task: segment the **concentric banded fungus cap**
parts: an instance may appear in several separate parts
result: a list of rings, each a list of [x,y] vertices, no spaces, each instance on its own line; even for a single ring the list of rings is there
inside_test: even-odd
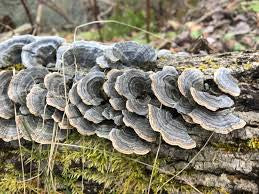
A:
[[[6,67],[9,66],[16,64],[20,64],[22,63],[21,59],[21,55],[22,49],[25,45],[29,44],[35,40],[34,36],[28,35],[23,35],[21,36],[15,36],[12,38],[1,43],[0,44],[0,68]]]
[[[132,154],[134,153],[140,155],[144,155],[151,151],[150,145],[146,142],[141,139],[136,135],[132,129],[128,128],[120,130],[116,128],[113,128],[110,133],[109,136],[109,137],[112,142],[113,147],[118,151],[124,154]]]
[[[185,70],[184,70],[178,78],[178,87],[182,95],[186,97],[191,97],[190,90],[191,86],[192,87],[198,90],[202,90],[204,86],[204,75],[200,70],[193,68]]]
[[[16,126],[15,119],[1,119],[0,117],[0,138],[7,142],[18,139],[17,129]],[[19,137],[21,138],[22,136],[20,133]]]
[[[102,138],[109,139],[109,134],[111,131],[115,126],[115,125],[110,123],[107,123],[103,124],[97,125],[96,131],[95,131],[97,136]]]
[[[151,97],[149,96],[147,96],[143,99],[139,99],[141,98],[135,99],[131,99],[127,100],[126,105],[127,110],[131,112],[135,113],[139,115],[143,115],[143,116],[148,114],[148,105],[151,101]]]
[[[46,100],[47,90],[38,84],[37,84],[33,86],[26,98],[26,104],[31,114],[42,117],[44,119],[50,119],[55,109],[48,106],[47,107]]]
[[[78,94],[81,98],[84,103],[88,105],[92,105],[97,106],[101,104],[104,100],[102,92],[102,85],[104,81],[104,73],[102,72],[89,72],[85,77],[78,82],[77,89]]]
[[[202,128],[207,129],[205,130],[213,131],[217,133],[226,134],[234,130],[239,129],[244,127],[246,123],[245,121],[239,118],[229,111],[227,110],[213,112],[203,108],[195,108],[189,115],[195,123],[200,124]]]
[[[150,92],[151,88],[150,84],[151,84],[148,73],[138,69],[128,69],[130,70],[126,70],[122,75],[117,77],[116,81],[115,86],[116,91],[121,95],[127,98],[128,99],[133,99],[139,97],[140,97],[147,92]]]
[[[231,75],[231,70],[226,68],[218,68],[214,74],[214,81],[218,86],[220,90],[224,92],[233,96],[239,96],[241,91],[238,85],[238,81]]]
[[[113,69],[109,71],[106,76],[107,76],[107,81],[105,81],[103,85],[103,89],[107,96],[109,97],[113,97],[113,98],[117,97],[121,97],[120,96],[114,87],[115,87],[115,85],[117,77],[123,74],[123,70]]]
[[[121,112],[122,111],[118,111],[114,110],[112,106],[108,104],[105,108],[102,113],[103,117],[104,117],[109,120],[113,120],[116,125],[122,125],[123,123],[122,118],[123,120],[123,116]]]
[[[137,114],[131,113],[129,111],[123,110],[125,111],[122,111],[124,116],[123,118],[123,122],[124,122],[126,126],[131,127],[136,133],[139,137],[149,142],[153,142],[156,141],[157,135],[157,134],[151,127],[148,119],[144,117],[138,116]]]
[[[5,119],[9,119],[13,117],[14,117],[14,108],[13,103],[10,99],[7,93],[9,84],[12,78],[13,73],[10,71],[1,71],[0,74],[0,105],[1,103],[0,110],[0,117]]]
[[[107,105],[102,105],[98,106],[94,106],[86,111],[84,115],[84,118],[94,123],[99,123],[103,121],[104,119],[105,121],[105,119],[102,114],[102,113],[104,110],[106,106]]]
[[[160,132],[165,142],[171,145],[177,145],[182,148],[187,149],[191,149],[195,147],[196,147],[196,142],[188,135],[187,130],[183,123],[178,120],[173,118],[171,113],[165,110],[156,107],[152,105],[149,105],[149,120],[150,124],[154,131]]]
[[[69,104],[68,104],[65,109],[65,112],[71,125],[76,128],[79,133],[83,135],[91,135],[95,134],[96,129],[96,125],[92,123],[91,123],[85,119],[83,117],[75,105]]]
[[[65,42],[65,39],[58,37],[54,36],[52,37],[38,37],[36,41],[31,43],[27,45],[22,48],[21,59],[22,57],[22,62],[27,68],[36,67],[43,67],[41,66],[48,67],[50,63],[51,64],[55,67],[56,59],[56,52],[58,48],[61,44]]]
[[[65,91],[65,87],[68,87],[63,85],[66,83],[68,83],[68,77],[65,77],[65,82],[64,80],[64,76],[61,74],[57,72],[54,72],[52,73],[47,74],[44,80],[44,84],[48,91],[46,100],[48,105],[49,105],[58,109],[61,111],[64,111],[66,103]]]
[[[187,114],[191,112],[194,108],[194,106],[189,102],[187,98],[183,97],[181,97],[179,101],[176,103],[174,108],[176,109],[178,113],[183,114]]]
[[[22,131],[23,135],[23,138],[30,141],[31,140],[41,144],[51,144],[54,140],[59,141],[61,141],[65,139],[67,134],[65,130],[58,130],[57,125],[56,127],[53,120],[46,120],[44,121],[38,117],[35,117],[31,115],[27,116],[22,115],[18,115],[16,119],[16,123],[18,128]],[[57,130],[57,134],[53,138],[53,130]]]
[[[214,111],[218,110],[220,108],[226,108],[230,107],[234,105],[234,101],[232,99],[225,95],[215,96],[210,94],[206,92],[199,91],[192,87],[191,86],[190,92],[191,90],[191,94],[195,102],[197,102],[199,105],[204,106],[208,109]]]
[[[136,65],[147,62],[154,62],[156,59],[157,58],[156,53],[154,49],[147,45],[141,45],[135,42],[131,41],[127,41],[125,42],[120,42],[115,44],[112,48],[113,56],[118,59],[123,63],[129,65]]]
[[[165,66],[162,71],[159,71],[150,75],[151,80],[152,82],[151,86],[153,91],[155,95],[162,104],[169,107],[174,108],[174,107],[176,103],[180,98],[180,95],[178,90],[177,83],[178,73],[174,67],[169,66]]]
[[[63,63],[65,68],[64,69],[75,69],[75,65],[76,63],[78,69],[84,68],[89,69],[95,65],[96,65],[96,58],[102,55],[103,51],[103,50],[107,47],[97,42],[91,41],[76,41],[71,44],[72,45],[66,46],[62,46],[58,49],[57,54],[57,61],[56,68],[59,69],[63,69]]]
[[[48,70],[44,68],[29,68],[31,69],[26,69],[22,70],[15,75],[13,77],[9,85],[8,94],[8,95],[13,102],[23,105],[27,104],[26,103],[26,96],[29,92],[31,88],[32,88],[34,84],[43,83],[44,77],[48,74]]]
[[[126,109],[126,102],[125,98],[119,97],[117,98],[111,98],[110,97],[109,102],[114,109],[115,110],[122,110]]]

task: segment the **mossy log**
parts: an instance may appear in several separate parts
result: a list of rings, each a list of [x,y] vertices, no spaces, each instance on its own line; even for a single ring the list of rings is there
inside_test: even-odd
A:
[[[70,189],[76,193],[82,191],[74,189],[75,185],[80,186],[81,177],[85,178],[85,188],[84,193],[89,187],[88,180],[98,182],[109,190],[115,184],[118,192],[123,191],[131,193],[147,190],[151,174],[153,175],[151,187],[154,192],[158,191],[163,184],[172,177],[174,177],[174,183],[170,182],[160,189],[175,193],[195,193],[200,191],[205,193],[206,191],[222,193],[224,192],[231,193],[243,192],[250,193],[258,193],[259,188],[259,84],[259,52],[236,52],[232,53],[227,53],[207,55],[183,56],[178,55],[159,59],[155,68],[161,68],[166,65],[171,65],[176,67],[180,71],[193,66],[197,67],[203,71],[207,76],[211,76],[213,69],[223,66],[233,69],[233,75],[239,80],[241,91],[241,95],[235,98],[236,103],[234,112],[248,123],[245,127],[237,130],[226,135],[217,134],[203,129],[196,125],[189,126],[192,130],[190,134],[197,143],[196,149],[186,150],[174,146],[170,146],[163,142],[159,145],[158,141],[153,145],[152,153],[145,157],[139,156],[130,156],[126,158],[112,149],[109,141],[103,140],[97,141],[95,137],[87,137],[81,142],[81,137],[77,134],[73,140],[67,140],[66,143],[90,146],[92,151],[82,150],[81,147],[73,147],[69,150],[61,146],[58,147],[57,152],[54,157],[57,162],[53,166],[54,172],[52,176],[56,176],[63,177],[63,181],[59,182],[56,189],[60,191],[65,191],[68,184]],[[7,173],[9,164],[18,164],[14,167],[18,172],[13,174],[19,178],[21,170],[19,152],[19,147],[16,141],[9,143],[4,142],[0,139],[0,159],[2,172]],[[49,154],[37,158],[39,146],[22,140],[22,144],[25,150],[34,146],[35,154],[32,150],[30,154],[23,150],[24,158],[33,158],[32,160],[43,162],[41,169],[48,165]],[[5,175],[1,174],[0,188],[7,188],[10,183]],[[39,167],[32,165],[29,169],[28,165],[25,165],[25,171],[29,173],[30,169],[34,170]],[[181,190],[184,186],[192,185],[191,191]],[[84,168],[90,170],[78,172],[82,165],[82,161],[85,163]],[[144,165],[137,163],[133,165],[134,159],[151,165]],[[158,147],[159,149],[157,162],[153,166]],[[34,183],[26,184],[26,188],[30,189]],[[33,191],[39,192],[46,191],[38,188]],[[51,148],[43,145],[43,150]],[[80,156],[87,156],[82,160]],[[152,66],[144,66],[148,69]],[[112,154],[107,156],[110,150]],[[102,152],[107,149],[107,153]],[[155,172],[151,173],[152,168]],[[21,183],[21,177],[18,182]],[[131,158],[130,162],[127,158]],[[23,188],[21,184],[19,188]]]

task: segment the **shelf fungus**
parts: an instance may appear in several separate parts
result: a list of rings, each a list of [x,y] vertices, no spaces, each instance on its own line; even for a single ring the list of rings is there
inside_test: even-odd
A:
[[[242,128],[246,125],[246,122],[235,115],[229,110],[225,110],[213,112],[203,108],[195,108],[192,112],[188,114],[192,119],[195,123],[200,124],[202,128],[203,128],[210,131],[214,131],[215,133],[226,134],[234,130]]]
[[[21,139],[22,135],[23,134],[19,134],[18,136],[17,130],[18,132],[16,125],[15,119],[14,118],[12,119],[4,119],[0,118],[0,138],[7,142],[14,140],[17,140],[19,136]]]
[[[151,127],[149,121],[146,117],[143,117],[125,110],[121,112],[123,112],[123,121],[125,125],[133,129],[139,137],[146,141],[151,142],[152,142],[156,141],[157,135],[157,134]]]
[[[125,41],[127,42],[122,42],[114,44],[114,45],[112,48],[112,52],[114,57],[118,59],[123,63],[129,66],[134,65],[136,65],[147,62],[155,62],[157,58],[157,57],[156,53],[154,49],[147,45],[141,45],[135,42],[131,41]]]
[[[148,104],[150,104],[152,100],[150,96],[147,96],[142,99],[143,98],[132,99],[128,99],[126,103],[126,107],[128,111],[144,116],[148,114]]]
[[[150,92],[151,84],[149,77],[149,73],[143,71],[138,69],[128,69],[130,70],[125,70],[123,74],[117,77],[116,81],[115,86],[116,91],[122,96],[126,97],[128,99],[132,99],[137,98],[142,96],[148,92]]]
[[[18,128],[22,131],[23,137],[25,139],[30,141],[34,141],[41,144],[51,144],[52,142],[65,140],[67,132],[64,130],[60,130],[54,122],[53,120],[43,120],[39,117],[37,117],[30,115],[26,116],[22,115],[18,115],[16,118],[16,124]],[[54,133],[53,129],[54,130],[56,131]]]
[[[28,68],[35,67],[54,67],[56,63],[56,51],[61,44],[65,42],[65,39],[59,37],[53,36],[49,37],[48,36],[44,37],[40,37],[36,39],[37,40],[23,47],[22,50],[21,56],[23,65]]]
[[[9,84],[12,78],[13,73],[10,71],[1,71],[0,74],[0,105],[1,103],[0,110],[0,118],[9,119],[13,117],[14,117],[15,113],[14,112],[14,107],[13,103],[10,99],[7,93]]]
[[[48,74],[48,70],[44,68],[37,68],[33,67],[35,68],[26,69],[22,70],[12,77],[11,81],[10,82],[8,91],[8,95],[12,101],[21,105],[26,105],[26,96],[29,92],[30,90],[33,86],[35,84],[43,83],[44,77]]]
[[[93,106],[86,111],[84,115],[84,118],[87,119],[87,120],[97,124],[98,123],[99,123],[105,120],[105,119],[102,114],[102,113],[104,110],[106,106],[107,105],[101,105],[99,106]]]
[[[17,64],[21,64],[22,63],[21,56],[22,48],[26,45],[31,43],[35,41],[35,37],[30,35],[23,35],[21,36],[15,36],[12,38],[1,43],[0,44],[0,68],[2,68]]]
[[[218,85],[219,89],[225,93],[229,94],[233,96],[239,96],[241,91],[238,85],[238,81],[231,75],[231,70],[226,68],[220,68],[216,70],[214,74],[214,82]]]
[[[159,71],[150,75],[151,80],[152,82],[151,86],[153,91],[155,95],[162,104],[168,107],[174,108],[176,103],[180,98],[179,90],[177,85],[178,73],[174,67],[169,66],[165,66],[162,71]]]
[[[84,103],[88,105],[92,105],[97,106],[101,104],[104,100],[104,96],[102,90],[102,85],[104,81],[104,73],[102,72],[93,71],[95,72],[90,72],[85,75],[78,83],[77,88],[77,92],[78,94],[81,98]]]
[[[134,153],[140,155],[144,155],[151,151],[150,145],[149,143],[144,141],[136,135],[134,131],[133,130],[129,128],[125,128],[120,130],[116,128],[113,128],[109,134],[109,138],[112,142],[113,147],[118,151],[124,154],[132,154]]]
[[[182,95],[186,97],[191,97],[190,90],[191,86],[192,87],[198,90],[203,90],[204,86],[204,75],[200,70],[193,68],[189,69],[184,70],[178,78],[178,87]]]
[[[107,121],[105,124],[101,124],[97,126],[96,131],[95,131],[97,136],[102,138],[109,139],[110,139],[109,136],[109,134],[111,131],[115,126],[115,125],[111,123],[107,123]]]
[[[69,104],[65,106],[65,114],[66,114],[70,124],[77,129],[78,132],[83,135],[95,135],[96,125],[92,123],[85,119],[81,113],[80,112],[75,105]]]
[[[229,97],[225,95],[216,96],[212,95],[207,92],[199,91],[192,87],[190,89],[192,97],[193,97],[194,101],[198,103],[199,105],[203,106],[212,111],[215,111],[221,108],[228,108],[234,105],[234,101]]]
[[[123,123],[122,118],[123,120],[123,116],[121,111],[118,111],[114,110],[112,106],[108,104],[104,110],[103,110],[102,114],[105,118],[109,120],[113,120],[114,124],[118,126],[122,125]]]
[[[196,142],[188,135],[187,130],[184,124],[177,119],[174,119],[171,113],[165,110],[156,107],[152,105],[149,105],[149,120],[150,124],[154,131],[160,132],[164,141],[169,144],[172,145],[176,145],[182,148],[187,149],[191,149],[196,147]]]

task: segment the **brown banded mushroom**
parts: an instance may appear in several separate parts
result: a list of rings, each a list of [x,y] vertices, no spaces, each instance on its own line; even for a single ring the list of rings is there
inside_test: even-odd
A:
[[[207,130],[222,134],[227,134],[234,130],[242,128],[246,125],[246,122],[235,115],[228,110],[216,111],[217,112],[210,111],[204,108],[196,107],[192,112],[188,114],[192,119],[193,121],[194,122],[201,125],[201,127]]]
[[[54,73],[50,73],[44,77],[44,84],[48,91],[47,93],[46,100],[47,104],[51,106],[56,108],[61,111],[64,111],[66,104],[66,89],[68,92],[67,84],[69,81],[69,79],[66,75],[65,77],[61,74],[57,72],[52,72]]]
[[[43,120],[39,117],[37,117],[30,115],[26,116],[22,115],[18,115],[16,118],[16,124],[18,128],[22,131],[23,137],[25,139],[31,141],[31,140],[41,144],[50,144],[55,141],[63,141],[66,137],[66,130],[59,130],[57,126],[54,122],[53,120]],[[56,132],[52,131],[55,130]]]
[[[123,116],[123,121],[126,126],[132,128],[140,138],[144,139],[145,141],[152,142],[156,141],[157,135],[157,134],[151,127],[149,121],[146,117],[138,116],[138,115],[125,110],[123,112],[122,110]]]
[[[122,96],[126,97],[128,99],[134,99],[142,96],[151,90],[151,82],[149,78],[149,73],[143,71],[138,69],[127,69],[129,70],[125,70],[123,74],[117,77],[116,81],[115,86],[116,91]]]
[[[165,66],[162,71],[159,71],[150,75],[151,80],[152,82],[151,86],[153,91],[155,95],[162,104],[169,107],[174,108],[175,105],[180,98],[179,89],[178,91],[177,83],[178,73],[174,67],[170,66]]]
[[[17,129],[15,119],[4,119],[0,118],[0,138],[7,142],[14,140],[17,140],[18,138]],[[22,134],[19,134],[20,139],[22,136]]]
[[[44,87],[39,84],[37,84],[33,86],[29,93],[26,97],[26,105],[28,108],[30,113],[36,116],[39,116],[43,118],[44,119],[50,119],[55,109],[47,105],[46,101],[47,89],[43,88]]]
[[[140,155],[144,155],[151,151],[150,144],[144,141],[137,136],[132,129],[128,128],[127,128],[120,130],[116,128],[113,128],[109,134],[109,138],[112,142],[113,147],[118,151],[124,154],[132,154],[134,153]]]
[[[238,85],[238,81],[231,75],[231,70],[227,68],[222,68],[224,67],[217,69],[214,74],[214,81],[218,86],[219,89],[225,93],[229,94],[233,96],[239,96],[241,91]]]
[[[54,67],[56,62],[56,52],[58,48],[61,44],[65,42],[65,39],[55,36],[49,36],[44,37],[40,37],[36,39],[36,41],[31,43],[27,45],[22,48],[21,59],[22,57],[22,62],[27,68],[36,67]]]
[[[12,78],[13,73],[10,71],[1,71],[0,74],[0,105],[1,103],[0,110],[0,117],[5,119],[9,119],[13,117],[14,117],[14,107],[13,103],[9,97],[7,93],[8,91],[8,87],[10,82]]]
[[[184,70],[178,78],[178,87],[182,95],[189,98],[190,96],[191,98],[190,89],[192,87],[198,90],[203,90],[204,86],[204,75],[200,70],[193,68],[189,69]]]
[[[174,119],[171,113],[165,110],[156,107],[152,105],[149,105],[149,120],[150,124],[154,131],[160,132],[164,141],[169,144],[172,145],[176,145],[182,148],[187,149],[191,149],[195,147],[196,147],[196,142],[189,136],[187,132],[187,128],[185,126],[180,120],[176,119]]]
[[[39,68],[33,67],[35,68],[26,69],[22,70],[12,77],[12,79],[9,85],[8,91],[8,95],[11,100],[21,105],[26,105],[26,97],[30,90],[33,86],[35,84],[43,83],[44,79],[44,77],[48,74],[48,70],[44,68]]]
[[[0,44],[0,68],[2,68],[17,64],[21,64],[22,63],[21,56],[22,48],[26,45],[31,43],[35,41],[35,37],[30,35],[23,35],[21,36],[15,36],[12,38],[1,43]]]
[[[82,114],[80,112],[75,105],[71,104],[67,104],[65,108],[65,114],[66,114],[69,121],[72,126],[76,128],[79,133],[83,135],[91,135],[95,134],[96,128],[97,128],[96,125],[83,118]]]
[[[101,104],[104,100],[104,97],[102,91],[102,85],[104,81],[104,74],[103,72],[99,72],[95,71],[93,72],[89,72],[89,73],[85,75],[85,77],[78,82],[77,88],[77,92],[78,94],[81,98],[83,102],[87,105],[92,105],[97,106]]]
[[[212,95],[207,92],[199,91],[192,87],[190,88],[191,94],[195,102],[202,106],[203,106],[212,111],[215,111],[219,109],[220,108],[228,108],[234,105],[234,101],[229,97],[225,95],[216,96]]]

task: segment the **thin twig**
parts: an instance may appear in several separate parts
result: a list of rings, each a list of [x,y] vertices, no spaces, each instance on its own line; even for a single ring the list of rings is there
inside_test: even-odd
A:
[[[20,0],[23,6],[29,21],[32,27],[34,24],[31,13],[27,4],[27,0]]]

